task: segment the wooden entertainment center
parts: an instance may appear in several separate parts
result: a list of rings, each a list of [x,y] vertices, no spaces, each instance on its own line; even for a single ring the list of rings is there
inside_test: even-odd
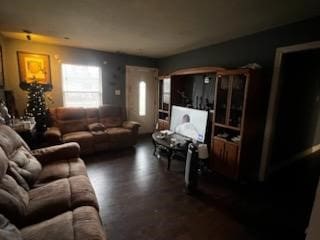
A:
[[[175,71],[169,75],[159,77],[159,92],[158,129],[168,129],[169,127],[171,105],[195,108],[210,111],[207,132],[206,143],[211,146],[210,151],[209,167],[212,171],[236,180],[245,179],[256,179],[258,172],[258,165],[260,160],[264,130],[264,125],[267,103],[267,83],[260,77],[259,70],[245,69],[244,68],[228,70],[223,68],[213,67],[200,67]]]

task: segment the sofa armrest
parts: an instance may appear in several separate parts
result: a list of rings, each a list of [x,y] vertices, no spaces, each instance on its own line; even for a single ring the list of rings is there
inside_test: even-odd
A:
[[[60,129],[56,127],[52,127],[48,128],[44,134],[45,137],[49,144],[61,144],[62,142],[62,138],[61,140],[62,135]]]
[[[136,129],[134,128],[138,129],[140,126],[140,124],[138,122],[132,121],[124,121],[122,125],[123,128],[132,129]]]
[[[80,146],[78,143],[74,142],[69,142],[71,143],[66,143],[64,144],[47,147],[33,150],[32,153],[41,163],[45,163],[49,161],[59,160],[66,159],[74,158],[78,158],[80,154]]]

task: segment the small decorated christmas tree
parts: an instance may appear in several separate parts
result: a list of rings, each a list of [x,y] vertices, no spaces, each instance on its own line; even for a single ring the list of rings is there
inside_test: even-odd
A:
[[[34,82],[29,85],[27,89],[28,93],[27,100],[27,106],[25,111],[25,115],[30,117],[34,117],[36,122],[36,129],[38,133],[43,133],[47,128],[47,112],[48,110],[45,99],[44,89],[42,85],[36,82]]]

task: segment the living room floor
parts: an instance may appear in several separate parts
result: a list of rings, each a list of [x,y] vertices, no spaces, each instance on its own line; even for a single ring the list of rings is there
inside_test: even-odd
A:
[[[140,137],[138,144],[133,148],[111,152],[101,153],[84,158],[88,168],[88,173],[96,192],[100,206],[100,214],[109,239],[113,240],[132,239],[153,239],[157,240],[172,239],[182,240],[197,239],[241,240],[260,239],[303,239],[303,233],[300,227],[302,223],[293,219],[294,213],[287,209],[287,198],[291,198],[291,194],[283,194],[282,188],[276,189],[271,186],[252,186],[231,182],[221,177],[211,174],[200,177],[199,192],[195,195],[187,195],[184,191],[184,161],[173,160],[170,171],[166,170],[167,162],[165,158],[158,159],[153,156],[153,145],[150,136]],[[296,213],[300,216],[306,211],[300,212]]]

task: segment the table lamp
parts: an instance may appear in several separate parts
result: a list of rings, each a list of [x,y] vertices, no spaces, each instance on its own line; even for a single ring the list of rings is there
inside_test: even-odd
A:
[[[207,144],[199,144],[198,147],[198,158],[201,159],[207,159],[209,156],[208,151]]]

